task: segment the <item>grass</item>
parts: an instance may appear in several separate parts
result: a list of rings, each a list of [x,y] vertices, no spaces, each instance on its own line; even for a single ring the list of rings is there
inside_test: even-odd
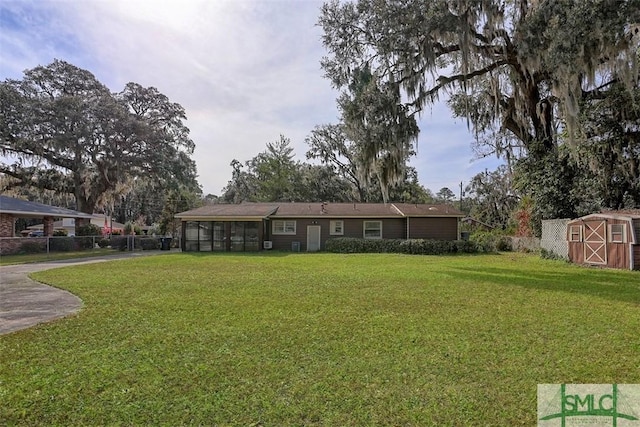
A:
[[[82,298],[86,307],[76,316],[0,337],[0,425],[118,425],[331,426],[400,425],[417,426],[536,425],[536,385],[542,383],[640,383],[640,275],[636,272],[584,268],[521,254],[437,257],[393,255],[275,254],[251,255],[176,254],[57,269],[33,274],[37,279],[69,290]]]
[[[101,249],[103,248],[80,251],[58,252],[27,254],[7,255],[2,255],[0,258],[0,265],[10,265],[43,262],[81,258],[85,258],[108,255],[118,253],[120,251],[113,249]]]

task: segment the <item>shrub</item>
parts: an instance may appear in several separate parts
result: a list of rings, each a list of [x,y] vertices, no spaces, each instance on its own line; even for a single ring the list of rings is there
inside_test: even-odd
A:
[[[512,240],[510,237],[506,236],[499,236],[497,239],[496,243],[496,247],[497,251],[512,251],[513,249]]]
[[[477,253],[478,251],[477,245],[474,242],[466,240],[460,240],[454,242],[456,246],[458,254],[459,253]]]
[[[326,250],[331,252],[342,253],[371,253],[394,252],[399,252],[399,241],[392,239],[374,239],[352,238],[336,238],[334,239],[329,239],[326,244]]]
[[[54,230],[53,232],[53,236],[56,237],[63,237],[68,235],[67,231],[65,230]]]
[[[490,232],[482,231],[473,232],[470,237],[470,241],[475,243],[479,251],[484,252],[511,251],[512,249],[512,242],[510,237],[505,235],[501,230],[495,230]]]
[[[135,233],[135,235],[140,235],[142,234],[141,227],[137,224],[133,223],[129,221],[129,222],[125,223],[124,228],[124,234],[126,235],[130,235]]]
[[[452,241],[421,239],[373,239],[351,238],[336,238],[334,239],[329,239],[326,244],[326,250],[330,252],[341,253],[398,253],[422,255],[436,255],[456,253],[474,253],[478,251],[475,243],[467,241]]]
[[[411,254],[434,255],[439,255],[449,253],[455,253],[457,248],[454,242],[448,241],[424,239],[410,239],[402,242],[401,247],[403,253]]]
[[[159,239],[151,237],[147,237],[145,238],[139,238],[140,246],[143,250],[155,250],[160,249],[161,245]]]
[[[59,237],[55,238],[51,238],[49,244],[50,251],[68,252],[72,250],[74,246],[74,239],[71,237]]]
[[[94,244],[94,238],[89,236],[76,236],[74,240],[76,250],[79,250],[92,249]]]
[[[445,241],[418,239],[411,239],[409,240],[405,240],[401,245],[402,252],[406,254],[423,255],[427,254],[432,255],[438,255],[452,252],[449,242]]]
[[[27,254],[31,254],[44,252],[46,249],[46,242],[41,240],[33,240],[31,241],[27,241],[22,243],[20,247],[20,253]]]
[[[126,236],[112,236],[110,243],[112,248],[124,251],[127,249],[127,243],[128,237]]]
[[[551,250],[548,250],[544,248],[540,248],[540,256],[542,259],[557,260],[567,261],[565,258]]]
[[[158,225],[157,224],[153,224],[151,228],[147,231],[147,235],[154,236],[161,235],[160,229]]]
[[[102,229],[99,227],[93,224],[88,224],[86,225],[78,226],[76,229],[76,236],[100,236],[102,233]]]
[[[104,248],[110,245],[110,240],[105,238],[103,238],[97,241],[98,245],[100,248]]]

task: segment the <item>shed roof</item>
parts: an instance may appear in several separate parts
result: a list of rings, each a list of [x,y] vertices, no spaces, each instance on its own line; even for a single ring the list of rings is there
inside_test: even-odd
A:
[[[34,217],[38,218],[45,217],[76,218],[91,218],[92,215],[77,211],[48,205],[24,200],[6,196],[0,196],[0,213],[9,214],[22,217]]]
[[[571,220],[570,223],[591,219],[600,218],[616,219],[627,220],[640,220],[640,209],[628,209],[626,210],[616,210],[604,211],[597,213],[593,213]]]
[[[640,209],[628,209],[624,210],[610,211],[605,211],[601,213],[619,215],[629,217],[636,219],[640,219]]]

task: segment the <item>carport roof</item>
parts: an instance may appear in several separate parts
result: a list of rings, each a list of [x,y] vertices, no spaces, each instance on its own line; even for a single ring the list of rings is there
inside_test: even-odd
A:
[[[34,217],[38,218],[45,217],[76,218],[91,218],[92,215],[77,211],[48,205],[24,200],[6,196],[0,196],[0,213],[10,214],[21,217]]]

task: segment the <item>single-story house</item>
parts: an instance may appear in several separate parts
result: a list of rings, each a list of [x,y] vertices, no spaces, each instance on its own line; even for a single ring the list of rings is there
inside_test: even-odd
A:
[[[568,244],[568,254],[569,260],[575,263],[609,267],[623,269],[640,270],[640,210],[629,210],[625,211],[612,211],[590,214],[567,222],[567,232],[566,237]]]
[[[315,251],[324,249],[328,238],[351,237],[371,239],[422,239],[455,240],[460,239],[459,221],[465,215],[451,206],[430,204],[368,203],[263,203],[219,204],[205,206],[177,214],[182,223],[182,251],[258,251],[264,249]]]

